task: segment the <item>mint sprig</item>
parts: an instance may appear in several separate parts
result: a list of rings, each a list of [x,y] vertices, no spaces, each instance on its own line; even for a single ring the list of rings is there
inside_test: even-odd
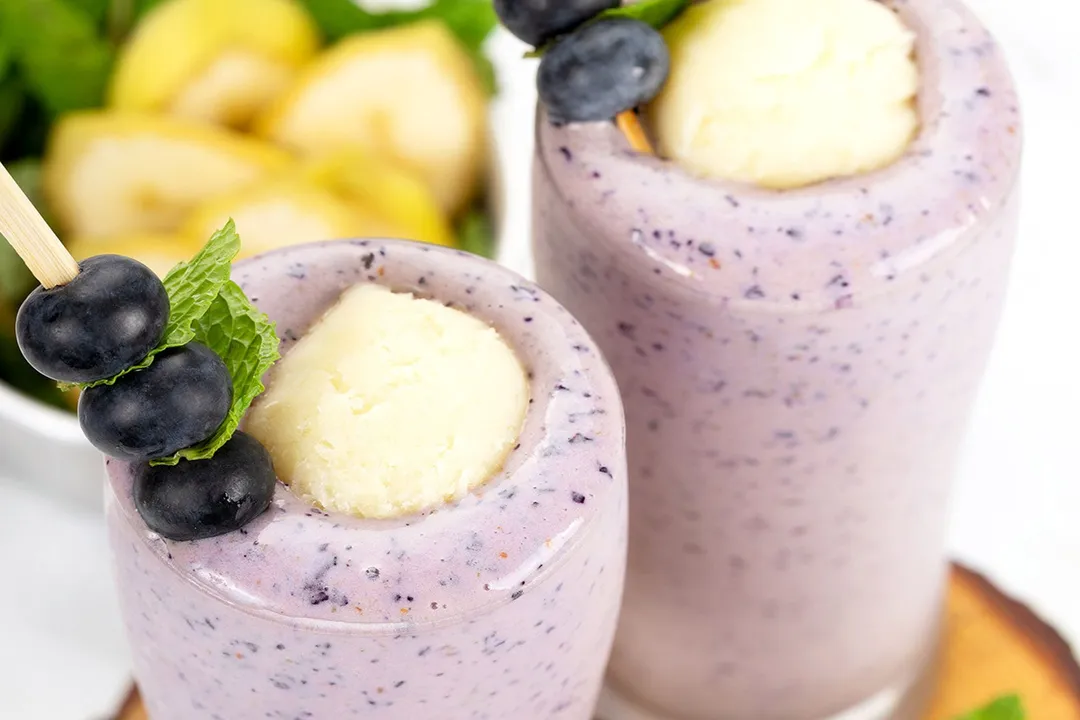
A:
[[[642,0],[635,3],[605,10],[584,24],[586,25],[602,20],[616,18],[622,18],[641,21],[660,31],[681,14],[686,7],[691,4],[692,0]],[[526,53],[525,58],[535,58],[542,57],[559,39],[557,38],[542,46]]]
[[[179,264],[162,279],[170,300],[170,315],[162,341],[142,362],[113,377],[84,386],[111,385],[126,374],[149,367],[161,351],[196,341],[205,345],[221,357],[232,378],[233,398],[227,417],[212,437],[196,446],[182,450],[169,457],[154,459],[150,465],[175,465],[181,460],[209,460],[233,435],[251,403],[265,389],[261,378],[279,357],[279,342],[274,325],[265,314],[256,309],[238,285],[230,279],[231,265],[242,245],[231,218],[189,262]]]
[[[955,719],[956,720],[1026,720],[1026,713],[1018,696],[1010,695],[998,699],[979,709]]]
[[[231,375],[233,384],[233,400],[227,417],[213,437],[194,447],[183,450],[172,456],[151,461],[150,465],[175,465],[181,460],[207,460],[231,438],[251,403],[265,389],[261,378],[279,357],[279,344],[274,325],[266,315],[255,309],[238,285],[230,279],[223,287],[207,310],[195,323],[195,340],[207,346],[222,358]]]
[[[658,30],[662,29],[673,20],[689,5],[691,0],[644,0],[636,3],[606,10],[599,14],[598,19],[623,18],[638,20],[645,23]]]

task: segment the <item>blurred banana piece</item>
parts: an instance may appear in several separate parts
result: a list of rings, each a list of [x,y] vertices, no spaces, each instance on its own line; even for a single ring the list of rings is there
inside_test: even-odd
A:
[[[203,241],[232,217],[242,241],[240,259],[279,248],[311,242],[354,237],[378,237],[397,232],[392,223],[357,206],[352,206],[332,191],[299,179],[277,178],[237,192],[214,198],[195,210],[183,227],[185,236]]]
[[[115,254],[130,257],[146,265],[160,277],[164,276],[179,263],[189,261],[203,246],[194,239],[179,235],[159,234],[161,235],[131,235],[122,237],[102,238],[77,238],[66,241],[67,249],[78,262],[90,257],[103,254]]]
[[[449,222],[427,184],[416,174],[396,163],[363,151],[342,151],[312,161],[304,167],[301,174],[316,184],[334,191],[345,199],[353,206],[367,209],[391,223],[385,236],[424,242],[451,247],[457,244]]]
[[[486,96],[470,57],[442,22],[434,20],[347,37],[310,64],[293,88],[280,97],[254,124],[256,132],[284,146],[312,155],[353,147],[382,154],[415,170],[431,189],[445,215],[453,216],[473,197],[477,189],[486,155]]]
[[[108,105],[121,110],[156,112],[238,128],[245,128],[256,115],[290,86],[302,67],[317,53],[319,42],[318,31],[308,13],[293,0],[166,0],[141,21],[129,41],[121,50],[109,90]]]
[[[167,233],[176,230],[194,207],[208,199],[241,188],[289,166],[293,161],[288,153],[254,139],[195,122],[161,117],[93,111],[65,115],[53,128],[45,160],[43,186],[46,197],[64,233],[74,237],[112,237],[146,233]]]

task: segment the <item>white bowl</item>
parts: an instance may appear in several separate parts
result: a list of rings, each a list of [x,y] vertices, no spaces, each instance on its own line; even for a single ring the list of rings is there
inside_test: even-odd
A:
[[[86,440],[74,415],[41,403],[0,382],[0,477],[9,477],[32,484],[39,491],[63,502],[96,512],[101,510],[102,457]],[[506,89],[494,100],[489,114],[492,133],[492,166],[489,178],[489,197],[498,246],[498,260],[519,272],[528,272],[528,244],[526,235],[528,206],[528,168],[521,166],[521,157],[531,158],[531,148],[514,147],[513,139],[520,135],[525,124],[531,136],[531,110],[521,111],[521,95],[510,90],[516,84],[506,82]],[[493,43],[495,54],[520,58],[520,51],[504,38],[494,38]]]

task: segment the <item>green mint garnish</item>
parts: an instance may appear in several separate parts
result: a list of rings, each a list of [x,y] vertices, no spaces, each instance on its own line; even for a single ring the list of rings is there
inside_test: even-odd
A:
[[[585,24],[605,19],[623,18],[641,21],[660,31],[676,18],[690,4],[692,0],[642,0],[636,3],[606,10]],[[542,57],[557,39],[527,53],[524,57],[531,58]]]
[[[662,29],[679,15],[690,4],[690,0],[642,0],[641,2],[610,9],[599,14],[598,19],[619,18],[626,18],[642,21],[658,30]]]
[[[1026,714],[1019,698],[1015,695],[1010,695],[998,699],[979,709],[955,719],[957,720],[1026,720]]]
[[[150,465],[176,465],[180,459],[191,460],[207,460],[231,438],[252,401],[264,390],[262,377],[279,357],[279,342],[273,324],[266,315],[255,309],[238,285],[230,280],[222,288],[220,293],[206,311],[195,323],[195,340],[206,345],[223,359],[231,375],[233,384],[233,399],[228,416],[213,437],[195,447],[183,450],[171,457],[151,461]]]
[[[240,249],[240,239],[231,218],[189,262],[179,264],[162,279],[170,299],[170,315],[162,341],[141,363],[113,377],[81,387],[114,383],[125,374],[148,367],[159,352],[195,341],[206,345],[223,359],[233,382],[233,400],[227,417],[213,437],[194,447],[185,449],[171,456],[150,461],[152,465],[175,465],[181,460],[208,460],[231,438],[252,401],[264,390],[262,377],[279,357],[279,342],[274,325],[266,315],[256,309],[237,284],[230,279],[231,265]]]

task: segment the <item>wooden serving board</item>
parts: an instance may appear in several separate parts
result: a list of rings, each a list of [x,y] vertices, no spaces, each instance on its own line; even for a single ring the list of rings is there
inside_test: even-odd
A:
[[[1080,720],[1080,667],[1069,645],[1056,631],[1025,606],[1001,592],[985,577],[964,567],[954,566],[951,578],[947,610],[947,630],[940,682],[925,720],[951,720],[1002,695],[1015,693],[1021,696],[1030,720]],[[116,720],[149,720],[136,691],[132,691]]]

